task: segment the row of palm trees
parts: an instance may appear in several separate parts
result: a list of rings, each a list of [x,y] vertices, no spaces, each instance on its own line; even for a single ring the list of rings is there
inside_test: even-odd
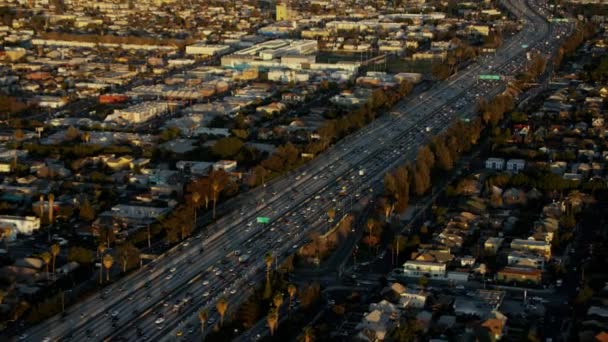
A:
[[[52,270],[54,275],[56,271],[55,264],[56,266],[56,259],[60,252],[60,246],[56,243],[52,245],[51,244],[50,251],[46,251],[41,254],[40,257],[44,263],[45,265],[47,279],[48,279],[49,271],[49,265],[52,261]]]
[[[279,311],[284,301],[283,294],[279,292],[275,294],[272,300],[274,307],[272,307],[267,317],[267,322],[272,336],[274,333],[278,327],[279,319]],[[228,302],[226,298],[222,296],[216,304],[216,308],[220,317],[220,326],[223,325],[225,315],[228,308]],[[201,324],[201,332],[204,333],[206,323],[210,314],[207,309],[203,308],[198,314],[199,320]],[[292,303],[297,291],[297,287],[293,284],[289,284],[287,287],[287,291],[289,295],[289,310],[291,310]]]

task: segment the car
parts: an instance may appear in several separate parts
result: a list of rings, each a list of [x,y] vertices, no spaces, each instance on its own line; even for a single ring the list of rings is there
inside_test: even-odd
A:
[[[182,330],[178,330],[176,333],[177,338],[178,337],[181,337],[183,334]]]
[[[209,284],[209,281],[208,280],[204,280],[202,283],[202,285],[206,285],[205,286]]]
[[[173,273],[177,270],[176,267],[174,267],[170,269],[170,272]]]
[[[206,292],[204,292],[202,296],[204,297],[208,297],[210,295],[208,291]]]
[[[171,274],[168,275],[164,278],[167,280],[171,280],[173,277],[173,275]]]
[[[25,334],[21,334],[19,337],[19,340],[26,340],[28,337],[28,335],[24,333]]]
[[[230,292],[230,294],[235,294],[236,293],[236,289],[231,289]]]
[[[117,317],[119,314],[119,312],[120,311],[116,310],[112,312],[111,315],[113,317]]]
[[[159,325],[160,324],[164,323],[165,321],[164,317],[159,317],[155,320],[155,324]]]

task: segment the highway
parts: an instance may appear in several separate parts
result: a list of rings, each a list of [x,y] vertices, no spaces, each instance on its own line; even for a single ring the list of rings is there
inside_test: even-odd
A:
[[[235,209],[207,228],[208,239],[201,233],[169,251],[150,264],[104,289],[105,299],[95,295],[68,309],[65,318],[58,315],[27,331],[24,339],[40,341],[47,337],[51,340],[109,339],[114,340],[174,340],[178,334],[189,340],[201,340],[197,312],[205,306],[210,313],[210,322],[215,325],[219,319],[214,306],[219,297],[225,296],[230,301],[229,310],[246,298],[250,284],[262,279],[265,268],[264,256],[271,250],[279,262],[307,241],[310,231],[324,231],[329,226],[326,214],[329,208],[337,208],[336,221],[349,210],[351,203],[358,200],[364,192],[379,191],[384,173],[404,162],[414,158],[418,148],[432,136],[442,131],[456,118],[471,117],[478,97],[490,97],[503,91],[505,82],[479,81],[478,74],[486,73],[513,74],[512,70],[520,70],[526,62],[523,44],[529,45],[528,49],[541,49],[555,46],[544,42],[551,39],[549,25],[522,3],[514,1],[511,6],[526,18],[524,29],[512,38],[493,57],[480,59],[480,63],[471,66],[432,88],[416,99],[399,103],[390,113],[379,118],[369,125],[344,139],[319,156],[296,171],[224,203],[225,207]],[[268,216],[271,224],[265,225],[255,223],[257,216]],[[237,255],[251,255],[246,263],[239,263]],[[339,191],[344,186],[350,196],[340,196]],[[362,177],[358,170],[364,170]]]

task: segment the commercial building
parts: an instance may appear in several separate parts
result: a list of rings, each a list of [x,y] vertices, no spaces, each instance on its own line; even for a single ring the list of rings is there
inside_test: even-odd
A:
[[[22,217],[24,216],[0,215],[0,228],[10,228],[9,240],[14,240],[18,234],[30,235],[36,230],[40,229],[40,221],[39,217],[29,216]]]
[[[168,112],[170,108],[169,103],[165,102],[144,102],[129,107],[125,109],[117,109],[110,115],[106,117],[104,121],[109,122],[114,122],[124,124],[136,124],[145,122],[151,119],[164,114]]]
[[[185,53],[188,55],[199,55],[208,56],[221,55],[230,52],[230,45],[222,45],[206,44],[203,42],[199,42],[194,44],[186,46]]]

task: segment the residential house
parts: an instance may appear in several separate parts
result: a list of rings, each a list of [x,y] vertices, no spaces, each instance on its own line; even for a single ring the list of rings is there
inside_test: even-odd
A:
[[[506,267],[497,272],[497,280],[502,282],[511,283],[513,282],[518,283],[529,283],[540,284],[542,280],[542,272],[536,268],[518,267]]]
[[[416,291],[411,289],[407,289],[400,294],[399,305],[403,308],[423,308],[425,305],[429,296],[428,294],[423,291]]]
[[[503,170],[504,168],[505,163],[504,159],[500,158],[495,158],[491,157],[493,158],[488,158],[485,162],[485,166],[487,169],[498,170]]]
[[[507,171],[511,171],[516,173],[523,170],[525,167],[525,161],[522,159],[509,159],[506,163],[506,169]]]
[[[213,170],[222,170],[226,172],[233,172],[236,170],[237,166],[237,161],[233,160],[221,160],[213,164]]]
[[[544,267],[545,259],[535,254],[521,251],[511,251],[507,257],[507,263],[509,266],[524,267],[529,267],[539,269],[543,269]]]
[[[498,250],[501,246],[504,240],[503,238],[499,237],[489,237],[484,243],[484,250],[489,253],[494,254],[496,254]]]
[[[404,263],[403,268],[403,272],[405,276],[415,277],[419,277],[426,276],[433,278],[441,278],[445,277],[447,268],[446,264],[426,261],[411,260]]]
[[[514,239],[511,243],[510,248],[517,250],[529,251],[534,252],[543,256],[548,260],[551,256],[551,244],[546,241],[542,241],[518,239]]]

